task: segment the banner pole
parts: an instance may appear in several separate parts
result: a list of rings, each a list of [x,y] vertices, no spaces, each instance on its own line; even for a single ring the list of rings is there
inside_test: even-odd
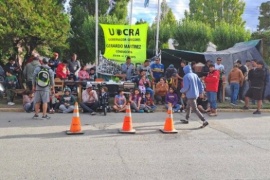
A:
[[[95,16],[96,23],[95,26],[96,24],[95,31],[95,61],[96,69],[95,73],[96,71],[96,76],[98,76],[97,70],[98,68],[97,69],[99,57],[98,48],[98,25],[99,21],[98,16],[98,0],[96,0],[95,3],[95,14],[96,18]]]
[[[132,15],[133,11],[132,13],[133,7],[133,0],[131,0],[130,3],[130,12],[129,19],[130,17],[129,22],[130,26],[132,23]]]
[[[156,55],[158,55],[158,51],[159,47],[158,49],[159,43],[159,32],[160,18],[160,0],[158,0],[158,13],[157,17],[158,15],[157,20],[157,25],[156,40],[156,50],[155,48],[156,52]]]

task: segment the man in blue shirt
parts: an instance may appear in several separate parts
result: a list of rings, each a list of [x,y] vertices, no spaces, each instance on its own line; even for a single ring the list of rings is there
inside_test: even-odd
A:
[[[154,78],[156,83],[159,82],[160,78],[163,76],[164,70],[164,65],[160,63],[160,59],[158,57],[155,59],[155,63],[151,65],[151,69],[153,73]]]

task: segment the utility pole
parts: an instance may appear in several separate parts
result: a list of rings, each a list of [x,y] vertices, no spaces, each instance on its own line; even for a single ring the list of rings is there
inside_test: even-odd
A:
[[[158,15],[157,20],[157,25],[156,40],[156,46],[155,51],[156,49],[156,55],[158,55],[159,47],[158,49],[159,45],[159,32],[160,18],[160,7],[161,9],[160,4],[160,0],[158,0],[158,13],[157,17]]]

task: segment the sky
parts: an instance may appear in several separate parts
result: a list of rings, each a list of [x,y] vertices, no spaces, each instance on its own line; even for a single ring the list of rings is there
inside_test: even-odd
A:
[[[157,14],[157,8],[158,0],[149,0],[149,6],[146,8],[144,8],[144,0],[133,0],[132,23],[134,23],[138,20],[142,19],[150,23],[153,22],[154,19]],[[256,31],[257,29],[258,22],[259,8],[261,4],[261,3],[269,1],[270,0],[244,0],[246,4],[245,11],[244,10],[243,18],[246,22],[246,29],[248,29],[252,31]],[[168,5],[172,10],[177,20],[178,20],[184,17],[184,11],[189,9],[189,0],[166,0]],[[160,0],[161,3],[162,0]]]

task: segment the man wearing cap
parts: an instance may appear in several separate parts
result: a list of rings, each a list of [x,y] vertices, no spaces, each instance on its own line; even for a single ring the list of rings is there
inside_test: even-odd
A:
[[[32,90],[32,86],[33,76],[34,71],[36,68],[37,67],[41,65],[39,61],[40,60],[39,57],[35,57],[32,62],[28,63],[25,67],[23,71],[24,78],[26,79],[26,84],[29,90]]]
[[[248,74],[248,79],[250,83],[250,87],[246,93],[245,96],[245,104],[243,108],[245,110],[249,109],[249,100],[250,98],[256,100],[257,100],[257,110],[252,114],[261,114],[261,112],[260,110],[262,105],[264,82],[265,84],[265,73],[263,69],[264,62],[260,61],[257,63],[257,61],[256,60],[252,60],[254,69],[251,69]]]
[[[93,112],[97,109],[98,105],[98,99],[97,92],[92,88],[92,84],[88,84],[87,83],[86,88],[82,93],[82,102],[80,104],[81,108],[82,106],[83,112],[88,112],[92,114],[90,115],[95,115],[95,112]]]
[[[160,60],[158,56],[155,60],[155,64],[154,62],[151,66],[151,69],[153,73],[153,77],[154,77],[156,83],[159,82],[160,78],[163,76],[164,70],[164,65],[160,63]]]
[[[150,65],[150,60],[145,60],[143,65],[140,65],[138,68],[138,75],[140,72],[140,70],[144,70],[146,72],[146,76],[149,80],[153,79],[153,74],[151,69],[149,65]]]
[[[49,61],[49,65],[54,72],[55,75],[56,73],[56,69],[58,65],[60,62],[59,58],[59,54],[55,52],[54,51],[53,56]]]
[[[244,100],[244,93],[243,95],[245,87],[247,78],[248,71],[247,67],[243,66],[241,62],[241,60],[236,60],[235,63],[236,63],[238,67],[241,71],[244,77],[242,86],[240,86],[238,97],[240,101]]]
[[[33,117],[34,119],[39,117],[38,112],[39,114],[39,109],[42,102],[42,112],[43,114],[42,119],[50,119],[50,118],[47,114],[47,109],[48,103],[50,100],[50,90],[52,89],[51,93],[52,91],[54,94],[54,73],[50,67],[48,65],[49,59],[47,58],[43,58],[42,63],[42,65],[35,68],[33,75],[32,85],[33,87],[32,89],[35,93],[34,97],[35,107],[35,114]],[[48,71],[49,77],[49,81],[47,86],[42,87],[39,85],[38,84],[38,76],[42,69],[42,72],[44,68],[45,69]]]

